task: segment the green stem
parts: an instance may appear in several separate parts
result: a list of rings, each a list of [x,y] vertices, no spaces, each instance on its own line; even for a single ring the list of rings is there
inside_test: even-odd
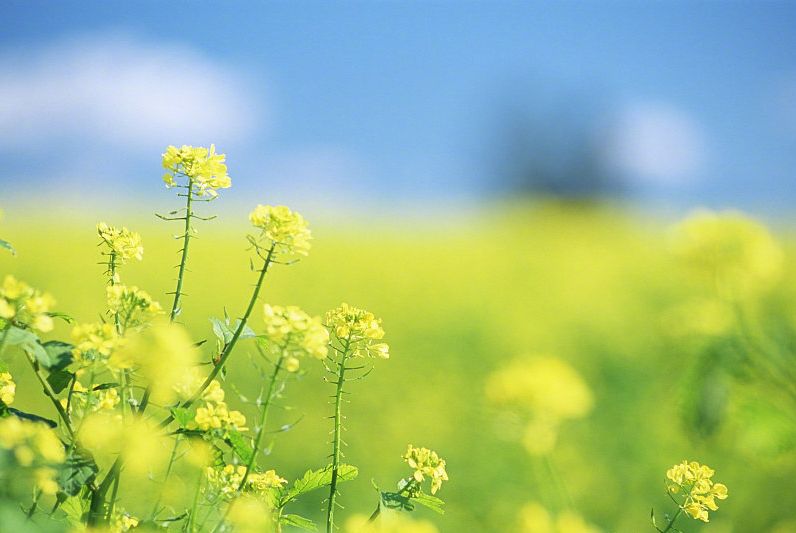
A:
[[[176,435],[165,473],[163,482],[164,486],[168,481],[175,461],[178,448],[180,435]],[[163,494],[162,489],[158,494],[156,501],[153,507],[149,521],[153,522],[159,513],[159,509]]]
[[[8,335],[11,327],[11,323],[7,322],[3,332],[2,337],[0,337],[0,356],[2,356],[4,351]]]
[[[195,518],[198,508],[198,504],[199,496],[205,473],[201,470],[200,472],[194,496],[187,526],[187,533],[194,533],[194,528]]]
[[[57,396],[47,380],[43,376],[38,363],[35,358],[28,354],[26,354],[27,358],[33,369],[34,373],[42,387],[45,394],[53,404],[62,420],[67,431],[70,437],[74,440],[75,434],[74,429],[69,418],[68,414],[58,399]]]
[[[274,395],[278,375],[281,369],[281,364],[284,356],[282,353],[276,361],[274,370],[270,378],[268,389],[264,402],[259,423],[259,427],[254,441],[252,455],[246,466],[245,472],[237,489],[238,493],[242,491],[253,467],[256,462],[256,459],[259,452],[261,443],[265,430],[269,408]]]
[[[678,510],[669,522],[665,529],[661,530],[660,529],[661,533],[666,533],[671,530],[680,514],[682,513],[682,507],[678,507]]]
[[[183,246],[181,252],[181,258],[179,266],[177,281],[172,308],[170,314],[170,321],[174,321],[180,310],[180,302],[182,294],[182,289],[184,281],[184,276],[187,263],[188,250],[192,231],[191,223],[191,219],[193,215],[192,206],[194,181],[189,178],[188,183],[186,206],[185,223],[183,239]]]
[[[221,353],[217,363],[199,389],[192,397],[184,402],[182,406],[187,408],[197,401],[223,367],[244,329],[256,303],[268,269],[272,261],[275,245],[272,245],[268,252],[247,308],[232,338]],[[92,501],[89,519],[103,504],[102,500],[107,492],[110,482],[120,473],[123,462],[122,457],[117,457],[111,468],[99,487],[92,495]],[[144,393],[138,412],[140,416],[148,405],[149,395],[148,390]],[[162,428],[167,426],[175,419],[171,413],[158,425]]]
[[[338,474],[341,451],[342,415],[341,411],[343,391],[343,386],[345,382],[346,361],[349,355],[350,343],[350,335],[346,340],[345,346],[338,367],[334,408],[334,427],[332,461],[332,475],[330,485],[330,491],[328,500],[327,517],[327,533],[332,533],[334,529],[334,515],[336,503]]]
[[[272,262],[275,244],[269,248],[262,267],[259,272],[259,276],[246,310],[229,343],[225,346],[208,376],[193,396],[183,403],[182,407],[187,408],[194,404],[202,395],[225,365],[247,324],[249,318],[259,297],[260,292],[267,272]],[[170,415],[160,423],[160,427],[164,427],[174,420],[173,415]]]

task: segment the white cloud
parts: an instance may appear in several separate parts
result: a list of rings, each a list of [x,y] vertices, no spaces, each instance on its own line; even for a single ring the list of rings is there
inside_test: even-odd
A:
[[[606,155],[610,163],[629,178],[636,179],[659,185],[673,185],[682,184],[693,180],[698,176],[705,159],[705,141],[701,129],[695,119],[686,112],[670,104],[645,102],[628,106],[620,112],[605,142]]]
[[[196,144],[233,142],[249,134],[257,124],[261,110],[246,84],[237,73],[185,46],[146,42],[120,34],[103,34],[90,37],[57,42],[35,50],[9,49],[0,51],[0,148],[40,150],[44,142],[75,138],[102,146],[120,146],[134,150],[160,150],[164,145],[183,142]]]

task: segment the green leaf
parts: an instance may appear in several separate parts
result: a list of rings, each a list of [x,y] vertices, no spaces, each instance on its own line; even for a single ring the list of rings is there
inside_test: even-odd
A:
[[[2,248],[8,250],[12,255],[16,255],[16,252],[12,245],[8,242],[2,239],[0,239],[0,248]]]
[[[444,514],[444,501],[432,495],[424,493],[423,491],[419,491],[410,497],[410,501],[427,508],[439,514]]]
[[[47,313],[50,317],[54,318],[58,318],[69,324],[75,323],[75,319],[72,316],[62,312],[51,311]]]
[[[295,481],[291,487],[285,491],[281,498],[280,507],[282,507],[299,496],[306,493],[331,484],[332,476],[332,464],[320,470],[310,470],[305,473],[303,477]],[[354,466],[345,464],[341,464],[338,468],[338,482],[349,481],[355,479],[358,474],[358,468]]]
[[[118,383],[112,382],[105,382],[107,383],[102,383],[94,386],[92,389],[94,391],[106,390],[108,389],[117,388],[120,386]]]
[[[74,346],[68,343],[63,342],[61,341],[53,340],[45,342],[42,346],[47,354],[48,362],[42,364],[51,371],[55,370],[56,371],[65,369],[73,360],[73,352]]]
[[[64,500],[60,507],[66,514],[67,521],[73,526],[78,527],[83,525],[84,518],[87,514],[89,510],[89,501],[90,500],[74,496],[63,499]]]
[[[303,530],[310,531],[317,531],[317,527],[315,523],[311,520],[307,518],[297,515],[293,514],[288,514],[280,516],[280,523],[284,525],[288,525],[296,527]]]
[[[55,393],[58,394],[66,388],[72,380],[74,376],[72,373],[64,370],[57,370],[50,372],[46,379]]]
[[[58,483],[60,492],[69,496],[74,496],[78,494],[82,487],[92,482],[95,478],[98,472],[98,468],[91,454],[84,450],[77,448],[73,448],[69,454],[64,465],[60,470],[56,479]]]
[[[12,407],[8,407],[7,409],[9,413],[19,418],[35,422],[43,423],[47,425],[52,428],[58,427],[55,421],[30,413],[24,412]]]
[[[225,346],[231,342],[235,332],[242,321],[236,320],[232,325],[228,316],[223,320],[216,318],[210,318],[212,325],[213,332],[219,340]],[[252,338],[256,336],[256,334],[247,324],[243,329],[239,337],[241,339]]]
[[[253,450],[243,435],[236,430],[230,430],[228,436],[225,440],[245,465],[252,459]]]
[[[195,416],[193,409],[181,407],[175,407],[171,409],[171,413],[178,424],[181,428],[186,428]]]

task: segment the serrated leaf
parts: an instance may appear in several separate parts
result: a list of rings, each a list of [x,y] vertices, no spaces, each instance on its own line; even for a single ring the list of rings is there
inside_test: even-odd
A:
[[[315,523],[311,520],[307,518],[297,515],[293,514],[288,514],[280,516],[280,523],[284,525],[288,525],[296,527],[303,530],[310,531],[317,531],[317,527]]]
[[[66,514],[67,521],[73,526],[78,527],[83,526],[84,519],[89,509],[89,501],[90,500],[78,497],[67,497],[60,505],[60,507]]]
[[[51,371],[55,370],[56,371],[65,369],[73,360],[73,352],[74,346],[68,343],[63,342],[61,341],[54,340],[46,342],[42,345],[48,357],[48,364],[41,363]]]
[[[291,487],[284,492],[281,499],[280,506],[284,506],[285,504],[303,494],[331,484],[332,476],[332,464],[320,470],[310,470],[305,473],[303,477],[295,481]],[[350,481],[356,478],[358,474],[358,468],[354,466],[345,464],[341,464],[338,468],[338,482]]]
[[[236,430],[230,430],[226,439],[227,444],[229,444],[235,454],[246,464],[251,460],[253,452],[252,448],[242,434]]]
[[[95,478],[98,472],[98,468],[91,454],[84,450],[75,447],[68,455],[65,463],[58,473],[56,480],[58,483],[60,492],[69,496],[74,496],[78,494],[82,487],[92,482]]]
[[[180,407],[175,407],[171,409],[171,413],[174,417],[175,420],[181,428],[186,428],[189,424],[195,417],[195,413],[193,409]]]
[[[74,375],[70,372],[63,370],[57,370],[49,373],[46,379],[55,393],[58,394],[66,388],[72,380]]]
[[[8,250],[12,255],[16,255],[16,251],[13,247],[9,242],[2,239],[0,239],[0,248],[2,248]]]

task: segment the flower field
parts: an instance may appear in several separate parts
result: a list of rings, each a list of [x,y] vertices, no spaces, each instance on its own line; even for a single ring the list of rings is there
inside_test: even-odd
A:
[[[0,530],[18,531],[256,531],[312,529],[354,531],[503,531],[564,533],[662,531],[796,531],[796,285],[789,237],[739,213],[700,212],[674,224],[608,207],[577,208],[560,204],[494,205],[459,221],[348,222],[345,227],[313,222],[312,213],[256,203],[241,212],[217,209],[231,183],[219,154],[173,148],[162,159],[177,211],[156,217],[137,205],[128,217],[114,212],[56,217],[7,207],[0,231],[16,253],[0,250],[2,367],[0,375]]]

